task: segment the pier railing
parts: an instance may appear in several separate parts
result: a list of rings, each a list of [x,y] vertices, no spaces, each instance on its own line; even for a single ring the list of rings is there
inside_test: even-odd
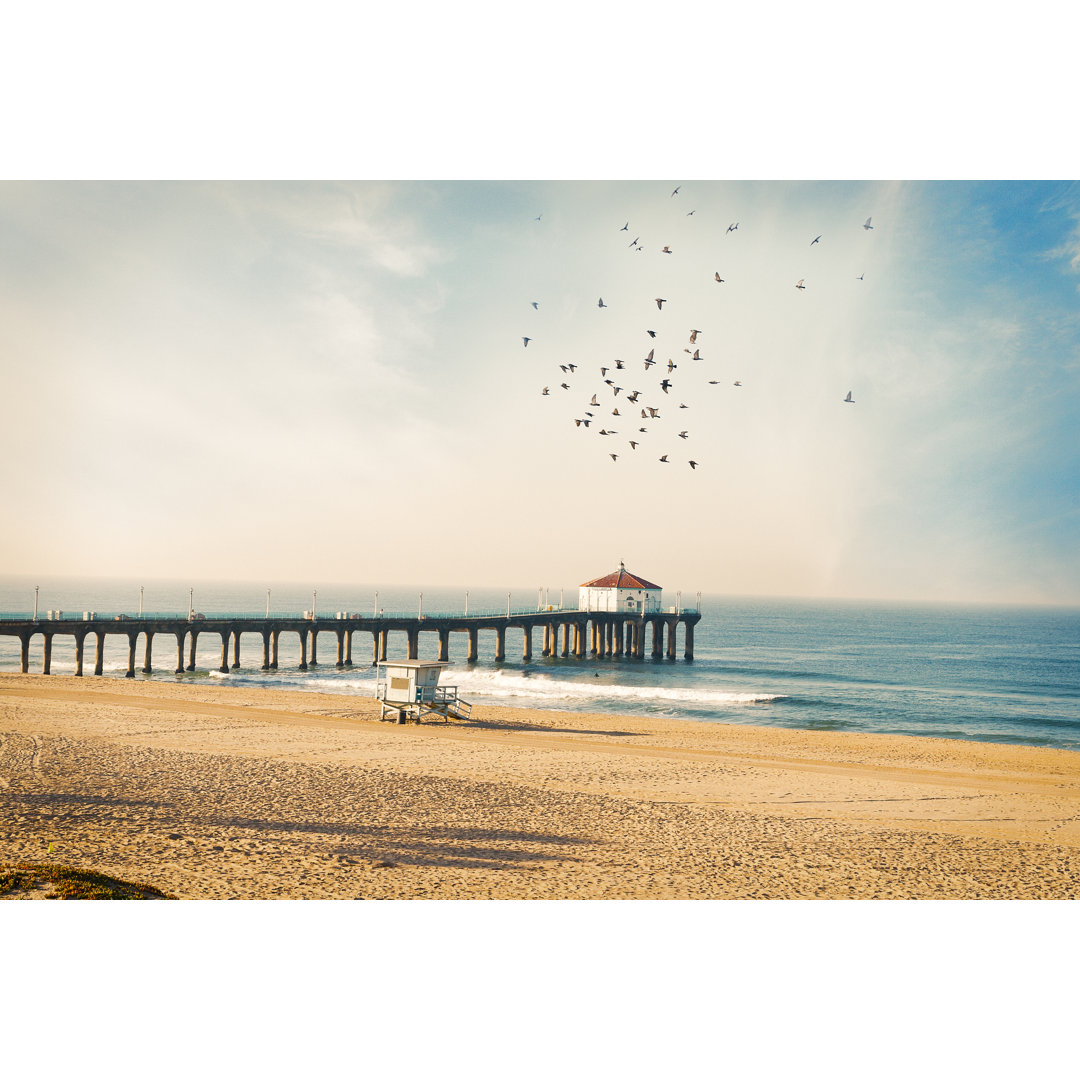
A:
[[[696,608],[671,608],[663,611],[633,612],[613,612],[561,607],[502,609],[458,611],[399,611],[318,613],[313,621],[310,612],[286,612],[272,611],[269,615],[264,611],[198,613],[178,612],[145,612],[141,614],[126,612],[80,611],[39,612],[35,620],[33,612],[0,612],[0,622],[35,622],[42,623],[100,621],[125,621],[183,620],[197,622],[208,620],[272,621],[277,620],[327,622],[345,620],[351,621],[464,619],[517,618],[556,613],[598,615],[610,614],[651,616],[664,614],[693,615],[699,614]]]

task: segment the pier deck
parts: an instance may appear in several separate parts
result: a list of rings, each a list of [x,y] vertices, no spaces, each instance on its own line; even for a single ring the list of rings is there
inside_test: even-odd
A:
[[[615,657],[644,660],[648,627],[652,630],[650,656],[675,660],[678,626],[683,626],[683,659],[692,660],[694,627],[702,616],[695,610],[637,613],[551,609],[493,615],[443,614],[409,616],[341,614],[335,617],[267,616],[244,614],[210,615],[83,613],[83,617],[54,613],[53,617],[36,619],[25,613],[0,614],[0,635],[20,638],[21,672],[29,673],[31,640],[42,635],[42,674],[51,674],[52,640],[58,636],[74,637],[77,675],[83,675],[85,644],[90,637],[96,643],[93,674],[102,675],[105,638],[110,635],[128,638],[128,677],[135,677],[139,637],[143,637],[143,674],[153,673],[153,644],[155,636],[173,637],[176,645],[176,674],[195,670],[197,643],[202,634],[220,637],[220,672],[240,669],[240,639],[243,634],[258,634],[262,641],[262,670],[277,670],[280,634],[298,634],[301,671],[317,664],[318,635],[331,633],[337,642],[336,667],[352,667],[353,636],[358,632],[372,634],[372,664],[386,660],[389,634],[405,633],[408,660],[419,657],[419,634],[438,634],[438,660],[449,661],[449,638],[452,633],[467,634],[469,663],[478,660],[480,632],[495,634],[495,661],[506,660],[506,630],[514,628],[524,632],[522,662],[533,660],[533,631],[542,631],[542,655],[577,659]]]

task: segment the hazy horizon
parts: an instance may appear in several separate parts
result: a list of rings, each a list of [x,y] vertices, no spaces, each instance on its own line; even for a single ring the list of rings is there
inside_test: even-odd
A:
[[[145,611],[186,610],[189,589],[193,589],[196,609],[208,590],[241,593],[253,612],[264,610],[267,588],[271,589],[272,613],[285,605],[308,607],[314,591],[318,596],[318,610],[327,615],[348,597],[380,595],[382,601],[395,595],[408,597],[411,603],[422,593],[426,598],[425,609],[431,611],[429,604],[454,594],[463,600],[467,592],[475,605],[478,597],[505,597],[508,590],[512,594],[514,610],[530,608],[543,588],[545,603],[558,603],[560,589],[564,590],[564,607],[573,606],[581,583],[533,585],[510,582],[488,584],[424,581],[413,582],[367,581],[363,580],[313,582],[232,578],[224,579],[193,579],[110,576],[51,575],[40,577],[25,574],[0,576],[0,588],[21,598],[15,609],[32,611],[35,585],[40,588],[39,609],[43,613],[53,606],[68,611],[74,596],[77,609],[100,593],[75,592],[100,584],[115,592],[126,591],[129,610],[137,610],[140,586],[145,587]],[[690,584],[663,585],[663,604],[674,604],[677,591],[682,593],[682,608],[693,607],[700,591],[703,605],[717,601],[755,601],[803,604],[826,603],[926,607],[1080,610],[1080,603],[1072,601],[1043,601],[959,600],[946,597],[850,596],[780,593],[746,593],[700,590]]]

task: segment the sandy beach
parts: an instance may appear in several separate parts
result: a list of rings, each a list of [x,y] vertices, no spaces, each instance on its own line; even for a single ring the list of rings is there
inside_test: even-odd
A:
[[[398,899],[1075,898],[1080,892],[1080,757],[1068,751],[932,739],[816,732],[564,712],[477,707],[469,723],[404,725],[380,722],[375,701],[341,696],[138,680],[0,674],[0,862],[56,861],[145,882],[184,899]]]

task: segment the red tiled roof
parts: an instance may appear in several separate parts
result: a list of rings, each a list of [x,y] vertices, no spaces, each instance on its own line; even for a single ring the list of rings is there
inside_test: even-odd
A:
[[[584,583],[579,587],[585,587],[634,589],[661,590],[661,586],[655,584],[628,572],[623,568],[602,577]]]

